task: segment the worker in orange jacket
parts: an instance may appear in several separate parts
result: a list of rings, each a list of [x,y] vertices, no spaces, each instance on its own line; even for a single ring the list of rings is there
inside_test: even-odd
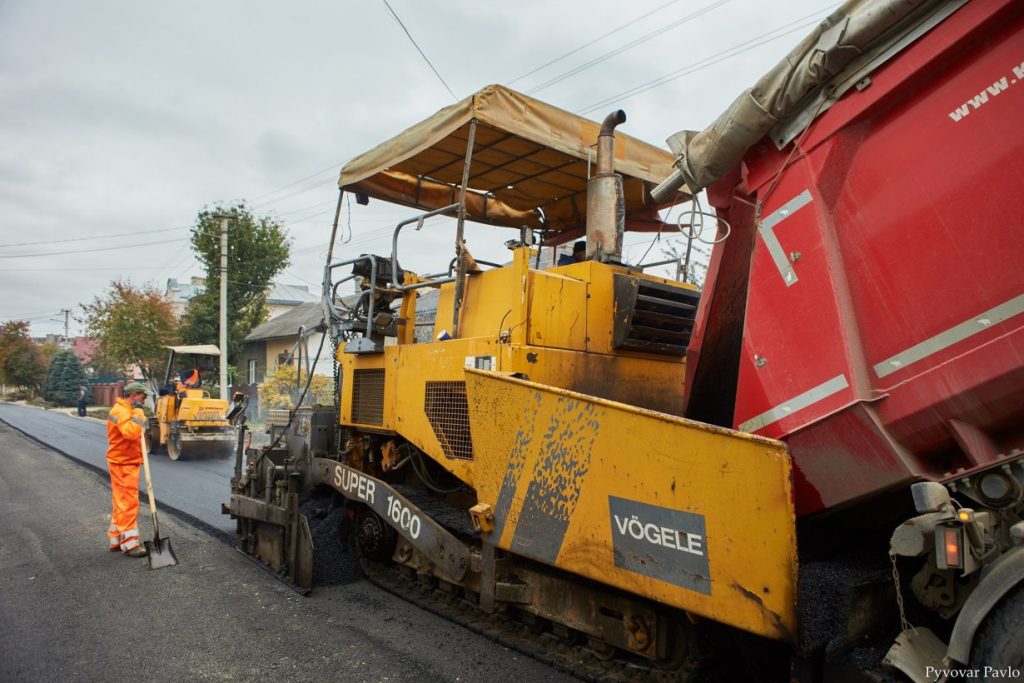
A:
[[[142,461],[141,440],[147,427],[147,419],[142,409],[146,396],[150,393],[142,383],[132,382],[124,387],[123,396],[117,399],[109,414],[107,421],[108,450],[106,456],[111,479],[112,499],[112,512],[111,523],[108,529],[109,547],[111,551],[119,550],[127,556],[137,558],[146,556],[148,551],[140,544],[137,520],[139,505],[139,472]]]

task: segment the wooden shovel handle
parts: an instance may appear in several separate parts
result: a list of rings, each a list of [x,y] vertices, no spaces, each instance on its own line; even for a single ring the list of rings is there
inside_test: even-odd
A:
[[[154,494],[151,479],[146,438],[146,434],[144,431],[141,438],[141,449],[143,460],[144,472],[149,502],[154,528],[154,538],[159,539],[159,533],[158,520]]]

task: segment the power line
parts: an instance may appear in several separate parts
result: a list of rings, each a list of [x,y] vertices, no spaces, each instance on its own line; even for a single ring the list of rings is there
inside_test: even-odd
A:
[[[117,237],[131,236],[164,232],[175,230],[189,229],[192,226],[175,226],[175,227],[141,231],[135,231],[127,233],[122,233],[73,238],[54,240],[47,240],[34,242],[18,243],[0,244],[0,248],[27,246],[33,246],[43,244],[52,244],[110,238]]]
[[[670,1],[632,20],[613,29],[590,41],[536,68],[509,81],[507,84],[510,85],[531,75],[588,47],[621,30],[626,28],[659,11],[679,1],[680,0],[670,0]]]
[[[128,249],[177,242],[189,238],[184,237],[168,240],[155,241],[147,243],[131,244],[108,247],[97,248],[93,249],[35,253],[33,254],[0,255],[0,259],[7,259],[72,254],[92,253],[99,252]]]
[[[334,183],[336,179],[330,179],[322,180],[305,187],[300,187],[277,198],[267,200],[258,204],[250,204],[250,208],[255,209],[259,208],[262,209],[270,205],[309,191],[321,186]]]
[[[103,271],[110,272],[111,268],[108,266],[106,267],[82,268],[55,267],[33,268],[0,268],[0,272],[74,272],[97,271]],[[151,271],[154,269],[150,266],[134,267],[128,267],[118,266],[117,271],[138,270]],[[165,266],[158,267],[162,270]]]
[[[321,287],[323,283],[315,283],[311,282],[289,270],[283,270],[282,273],[289,275],[305,283],[315,287]]]
[[[336,163],[319,170],[305,177],[260,195],[249,200],[250,206],[258,200],[289,188],[293,186],[311,179],[324,173],[329,170],[332,170],[342,165],[337,163]]]
[[[46,309],[38,311],[27,313],[17,314],[11,317],[19,318],[28,317],[36,317],[52,315],[52,309]]]
[[[655,79],[594,103],[582,109],[576,110],[577,114],[586,114],[615,102],[619,102],[628,98],[708,67],[795,32],[816,24],[818,19],[806,21],[810,17],[829,12],[833,8],[826,8],[800,18],[720,52],[705,58]],[[793,27],[781,33],[777,33],[788,27]]]
[[[434,66],[413,38],[408,30],[402,21],[391,7],[387,0],[381,0],[401,27],[421,56],[451,95],[455,101],[459,101],[457,97]]]
[[[642,36],[620,47],[606,53],[547,81],[527,91],[532,94],[551,86],[605,61],[670,30],[680,26],[704,15],[731,1],[732,0],[717,0],[716,2]]]
[[[296,209],[292,209],[287,211],[277,212],[275,213],[279,216],[297,213],[329,204],[333,205],[337,202],[334,198],[326,201]]]

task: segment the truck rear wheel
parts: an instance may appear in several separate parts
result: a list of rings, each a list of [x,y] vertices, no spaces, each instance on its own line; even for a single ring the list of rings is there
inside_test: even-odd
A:
[[[1021,627],[1021,615],[1024,615],[1024,583],[1010,591],[986,618],[978,632],[971,653],[971,668],[988,673],[983,680],[1006,680],[1019,675],[1024,668],[1024,631]],[[1017,673],[1009,674],[1007,669],[1013,669]]]

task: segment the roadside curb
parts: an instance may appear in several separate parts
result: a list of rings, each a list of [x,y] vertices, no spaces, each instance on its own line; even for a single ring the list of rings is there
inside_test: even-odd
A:
[[[71,409],[49,408],[43,406],[39,406],[28,403],[9,401],[2,402],[10,405],[61,414],[80,419],[85,419],[96,422],[105,422],[105,420],[87,415],[85,416],[79,416],[73,412],[68,412],[76,409]],[[13,425],[8,425],[16,429]]]

